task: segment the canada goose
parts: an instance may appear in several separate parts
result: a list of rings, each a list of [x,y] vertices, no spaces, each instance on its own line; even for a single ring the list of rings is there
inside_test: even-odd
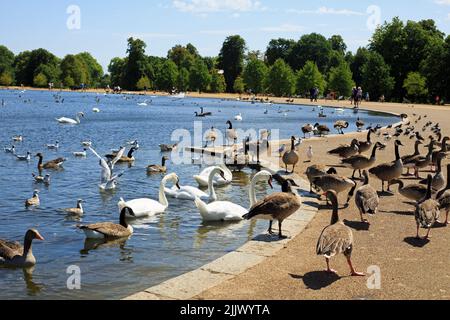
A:
[[[59,149],[60,145],[59,147],[59,141],[56,141],[55,144],[46,144],[46,147],[51,150],[54,150]]]
[[[247,220],[254,219],[270,220],[270,224],[268,232],[272,235],[272,221],[277,219],[279,227],[279,238],[282,239],[287,238],[282,235],[282,222],[297,211],[301,206],[302,202],[300,197],[292,188],[297,186],[292,179],[284,180],[282,187],[283,192],[274,193],[257,202],[243,218]]]
[[[428,152],[426,156],[420,156],[412,158],[409,160],[405,161],[406,166],[413,166],[415,173],[416,178],[419,178],[419,174],[420,170],[421,169],[425,168],[431,164],[434,142],[433,140],[428,147]]]
[[[310,125],[312,124],[307,124],[305,125],[301,128],[301,129],[305,139],[306,139],[306,134],[308,134],[310,138],[314,130],[314,126]]]
[[[332,189],[336,194],[343,192],[352,188],[356,185],[355,181],[348,178],[339,176],[335,174],[328,174],[317,177],[313,180],[313,184],[324,193]],[[350,199],[348,199],[346,205],[348,205]]]
[[[442,171],[442,160],[445,156],[445,154],[441,153],[437,155],[437,170],[432,180],[432,189],[438,191],[442,189],[446,184],[445,178]],[[420,184],[427,184],[427,179],[420,181]]]
[[[84,117],[84,113],[83,112],[78,112],[75,119],[73,119],[64,117],[58,118],[55,120],[61,124],[68,124],[77,125],[81,123],[80,118],[80,117]]]
[[[441,210],[445,210],[446,214],[446,219],[444,223],[449,226],[450,222],[449,219],[450,205],[450,164],[448,164],[447,167],[447,186],[436,195],[436,199],[439,201],[440,207]]]
[[[118,154],[114,154],[106,155],[105,157],[110,160],[116,159],[118,160],[115,160],[119,163],[131,163],[135,161],[135,157],[133,155],[137,148],[133,147],[131,147],[127,155],[125,156],[118,157]],[[121,148],[121,150],[126,150],[123,148]]]
[[[161,144],[159,145],[161,152],[170,152],[176,149],[178,145],[178,143],[174,143],[176,144]]]
[[[37,175],[33,173],[32,174],[32,175],[36,183],[43,183],[48,185],[49,183],[50,185],[50,175],[48,174],[44,175],[46,176]]]
[[[76,208],[69,208],[62,210],[67,213],[67,214],[80,216],[84,214],[84,210],[82,204],[84,202],[82,199],[78,199]]]
[[[170,160],[169,159],[167,156],[163,156],[161,161],[162,161],[161,165],[149,165],[147,168],[147,173],[165,173],[167,172],[166,161]]]
[[[442,156],[446,156],[447,155],[448,147],[447,143],[450,139],[450,137],[447,137],[447,136],[443,138],[441,145],[441,149],[436,151],[433,151],[432,156],[431,165],[433,172],[438,163],[438,159],[442,154]],[[436,142],[434,142],[434,145],[437,146]]]
[[[334,127],[340,134],[344,134],[343,129],[347,129],[349,127],[349,123],[347,121],[339,120],[334,123]]]
[[[99,223],[87,225],[78,225],[77,227],[82,230],[83,230],[87,238],[94,239],[113,239],[124,238],[128,237],[133,234],[133,227],[127,223],[126,219],[126,215],[134,216],[134,211],[127,207],[124,207],[120,213],[119,224],[108,222]]]
[[[378,179],[382,181],[382,192],[384,192],[384,183],[396,179],[400,177],[403,171],[403,163],[400,156],[399,147],[403,145],[400,140],[395,140],[395,162],[382,164],[370,169],[368,173],[375,175]],[[388,185],[387,191],[390,191],[390,186]]]
[[[36,229],[31,229],[26,232],[24,239],[24,244],[23,246],[16,242],[10,242],[4,239],[0,239],[0,265],[4,265],[22,268],[28,268],[34,266],[36,263],[36,259],[32,252],[32,242],[34,239],[43,241],[44,239]]]
[[[403,196],[408,199],[416,202],[421,200],[426,196],[427,188],[426,186],[419,184],[412,184],[405,186],[403,181],[399,179],[394,179],[389,182],[389,186],[392,186],[398,184],[399,186],[398,192]]]
[[[358,152],[361,154],[366,152],[369,151],[372,146],[371,135],[374,131],[373,129],[369,129],[368,132],[366,141],[358,141],[358,148],[359,148]]]
[[[358,146],[359,142],[355,139],[353,139],[350,145],[342,145],[339,147],[329,151],[328,154],[337,156],[343,158],[348,158],[358,154],[359,150]]]
[[[8,148],[9,147],[5,147],[4,150],[6,153],[10,153],[14,155],[16,153],[15,148],[15,147],[13,144],[12,146]]]
[[[439,204],[437,201],[432,199],[432,190],[431,186],[432,182],[432,176],[428,174],[428,181],[427,192],[425,198],[421,201],[417,203],[415,211],[415,218],[417,226],[416,238],[420,239],[419,235],[419,231],[420,227],[428,229],[427,233],[424,239],[428,239],[430,232],[431,228],[438,219],[440,215]]]
[[[212,128],[207,132],[205,139],[207,143],[212,143],[214,148],[215,144],[215,143],[218,137],[218,136],[217,132],[216,132],[214,127],[210,127]]]
[[[325,257],[327,266],[327,272],[337,274],[337,272],[330,268],[330,259],[338,254],[342,253],[346,256],[351,272],[351,276],[365,276],[364,274],[356,271],[353,266],[351,261],[351,257],[353,249],[353,235],[352,230],[348,227],[339,219],[337,194],[333,191],[330,190],[325,194],[328,200],[331,201],[333,209],[330,225],[323,230],[317,242],[316,251],[317,255],[322,255]]]
[[[226,124],[228,125],[228,129],[226,131],[226,136],[228,145],[230,145],[231,140],[232,141],[235,143],[236,143],[238,138],[237,133],[235,129],[233,129],[233,126],[231,121],[227,121]]]
[[[282,158],[283,163],[285,164],[286,172],[287,174],[288,172],[288,165],[292,165],[293,166],[292,173],[294,173],[295,167],[297,163],[298,163],[300,159],[298,154],[295,150],[295,143],[296,139],[293,135],[291,138],[291,150],[285,153],[284,154]]]
[[[355,123],[358,130],[358,131],[362,131],[362,130],[365,125],[364,121],[362,121],[358,116],[356,123]]]
[[[361,170],[367,169],[371,167],[375,164],[376,160],[376,153],[377,149],[380,149],[385,147],[384,145],[379,142],[377,142],[373,148],[373,150],[370,158],[367,157],[362,155],[356,155],[346,159],[342,159],[342,163],[349,166],[349,167],[353,169],[352,179],[353,178],[354,178],[356,171],[359,170],[360,179],[362,177]]]
[[[13,136],[12,139],[13,141],[18,142],[22,142],[24,138],[23,137],[22,135],[15,135],[17,136]]]
[[[87,150],[85,147],[82,152],[73,152],[73,155],[76,157],[86,157],[87,155]]]
[[[337,172],[335,168],[331,168],[327,170],[325,166],[321,165],[311,165],[313,166],[308,167],[305,173],[310,183],[310,193],[312,193],[313,183],[315,178],[326,175],[327,174],[337,174]]]
[[[34,190],[33,195],[33,197],[25,201],[25,205],[26,207],[35,206],[39,206],[40,204],[40,200],[38,194],[39,194],[39,190]]]
[[[379,203],[379,199],[378,195],[376,191],[369,183],[369,178],[368,174],[366,170],[364,170],[363,173],[364,178],[364,182],[363,186],[359,188],[356,192],[355,199],[355,203],[360,212],[361,220],[362,222],[366,222],[370,224],[368,220],[362,217],[366,214],[373,215],[377,214]],[[352,189],[349,194],[349,198],[353,197],[353,193],[356,188],[356,184]]]
[[[60,158],[50,161],[43,163],[43,157],[42,153],[38,153],[34,156],[39,158],[38,165],[38,170],[40,171],[43,169],[60,169],[62,165],[66,160],[65,158]]]
[[[419,140],[416,140],[415,143],[415,152],[412,154],[401,157],[402,161],[407,169],[407,171],[406,175],[410,175],[410,169],[414,167],[412,159],[414,159],[420,156],[419,146],[423,143]]]
[[[30,161],[31,159],[31,153],[29,152],[28,151],[26,155],[15,155],[17,160],[22,161]]]
[[[325,125],[321,125],[318,123],[317,122],[314,126],[314,130],[315,134],[316,134],[320,136],[328,135],[330,133],[330,129]]]

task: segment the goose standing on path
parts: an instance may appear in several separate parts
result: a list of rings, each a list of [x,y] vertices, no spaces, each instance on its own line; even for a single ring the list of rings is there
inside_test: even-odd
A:
[[[355,196],[355,203],[360,213],[361,221],[370,224],[368,220],[364,219],[363,215],[373,215],[377,214],[379,203],[379,199],[378,195],[376,191],[369,183],[369,178],[368,173],[364,169],[363,174],[365,180],[363,186],[358,189]],[[356,184],[348,196],[351,197],[353,192],[356,187]]]
[[[410,174],[410,169],[413,168],[414,168],[414,162],[410,160],[418,158],[420,156],[420,152],[419,147],[422,143],[420,140],[416,140],[415,143],[415,151],[413,154],[404,156],[401,158],[404,165],[407,169],[407,171],[406,175],[409,176]]]
[[[126,207],[121,210],[119,220],[119,225],[111,222],[106,222],[87,225],[78,225],[77,227],[84,232],[87,238],[92,239],[105,239],[109,240],[130,237],[133,233],[133,227],[126,222],[126,216],[134,216],[134,212],[130,208]]]
[[[438,191],[445,187],[446,183],[444,175],[442,171],[442,161],[445,156],[445,154],[440,152],[437,156],[437,170],[435,174],[432,179],[432,189]],[[427,179],[420,181],[420,184],[427,184]]]
[[[75,119],[74,119],[63,117],[55,119],[61,124],[68,124],[77,125],[81,123],[80,118],[80,117],[84,117],[84,113],[83,112],[79,112],[79,114],[78,112]]]
[[[392,163],[388,163],[382,164],[370,169],[368,173],[375,175],[378,179],[382,181],[382,191],[384,194],[384,186],[385,182],[388,182],[398,178],[402,175],[403,169],[403,163],[400,156],[399,147],[403,145],[400,140],[395,140],[395,161]],[[390,189],[389,183],[387,190],[389,193]]]
[[[446,214],[446,218],[444,222],[447,226],[450,224],[449,218],[450,206],[450,164],[448,164],[447,167],[447,183],[446,187],[437,194],[436,197],[440,205],[440,210],[445,210]]]
[[[427,187],[423,185],[419,184],[410,184],[406,186],[405,186],[403,181],[399,179],[394,179],[389,182],[390,187],[391,186],[399,184],[398,192],[404,197],[410,200],[417,202],[423,199],[426,195],[427,191]]]
[[[325,125],[321,125],[318,123],[317,122],[314,126],[314,133],[322,137],[329,134],[330,133],[330,129]]]
[[[324,193],[331,190],[335,192],[337,195],[350,189],[356,186],[356,182],[351,179],[344,177],[339,176],[336,174],[326,174],[321,176],[314,178],[313,183],[316,187]],[[349,203],[350,199],[347,199],[346,207]]]
[[[72,215],[81,216],[84,214],[84,210],[82,204],[84,202],[82,199],[78,199],[76,208],[69,208],[62,210],[66,213]]]
[[[300,209],[302,202],[301,198],[293,188],[294,187],[298,187],[292,179],[288,179],[283,182],[282,187],[282,192],[274,193],[257,202],[243,218],[247,220],[256,219],[269,220],[270,224],[268,230],[269,234],[273,234],[272,229],[272,223],[274,220],[278,220],[279,232],[279,238],[283,239],[287,238],[282,234],[282,225],[283,221]]]
[[[345,159],[341,160],[343,164],[348,166],[353,169],[352,180],[353,178],[354,180],[356,171],[359,170],[359,175],[361,179],[362,177],[361,170],[363,170],[367,169],[371,167],[375,164],[376,160],[376,154],[377,150],[384,148],[385,146],[379,142],[377,142],[373,148],[372,153],[370,158],[367,157],[363,155],[356,155],[352,157]]]
[[[288,173],[288,165],[292,165],[293,166],[291,174],[292,173],[294,173],[295,167],[299,161],[300,159],[299,155],[298,154],[295,150],[295,143],[296,139],[293,135],[291,138],[291,150],[283,154],[282,160],[284,164],[286,169],[286,173]]]
[[[311,134],[312,134],[314,130],[314,126],[311,125],[311,124],[308,124],[304,125],[301,129],[304,136],[304,139],[306,139],[306,134],[308,134],[309,138],[311,138]]]
[[[420,240],[419,231],[420,227],[427,229],[427,233],[424,239],[429,239],[430,232],[432,227],[439,218],[440,214],[440,206],[438,202],[432,198],[432,186],[431,188],[432,180],[432,176],[428,174],[428,180],[427,193],[424,199],[416,205],[415,214],[415,218],[417,227],[416,231],[416,238]]]
[[[315,179],[315,178],[329,174],[336,174],[337,176],[337,172],[335,168],[331,168],[327,170],[327,168],[323,165],[313,165],[309,167],[308,167],[305,173],[310,183],[310,193],[313,193],[313,183]]]
[[[337,272],[330,268],[330,259],[338,254],[343,253],[347,259],[347,261],[351,271],[351,276],[366,276],[362,273],[360,273],[355,270],[352,264],[351,258],[353,249],[353,235],[352,230],[348,227],[339,219],[337,194],[333,191],[328,191],[326,194],[327,199],[332,203],[333,210],[330,225],[323,230],[318,240],[316,251],[317,255],[322,255],[325,257],[327,266],[327,272],[337,274]]]
[[[436,168],[438,164],[438,160],[441,155],[445,157],[447,155],[448,147],[447,143],[450,139],[450,137],[447,136],[443,138],[441,145],[441,149],[436,151],[433,151],[432,155],[431,166],[432,171],[434,171]],[[438,146],[437,145],[436,142],[434,145]]]
[[[34,190],[33,197],[25,201],[25,205],[26,207],[35,206],[39,206],[40,204],[40,200],[38,194],[39,194],[39,190]]]
[[[227,121],[228,129],[226,130],[227,144],[228,146],[231,145],[230,143],[232,140],[235,145],[236,143],[238,138],[237,133],[238,132],[234,129],[231,121]]]
[[[350,145],[342,145],[337,148],[333,149],[328,152],[329,155],[334,155],[344,159],[347,158],[357,155],[359,152],[359,144],[358,140],[354,139],[353,139]]]
[[[26,232],[24,239],[24,244],[23,246],[16,242],[10,242],[4,239],[0,239],[0,265],[12,266],[13,267],[26,268],[34,266],[36,263],[36,259],[33,254],[32,249],[32,240],[39,240],[43,241],[44,239],[36,229],[31,229]]]
[[[161,161],[161,165],[149,165],[147,168],[147,172],[148,174],[159,173],[165,173],[167,172],[166,161],[170,160],[169,159],[167,156],[163,156]]]
[[[349,126],[349,122],[340,120],[335,122],[334,127],[338,132],[340,134],[344,134],[343,129],[347,129]]]
[[[416,178],[419,178],[420,170],[425,168],[431,165],[433,150],[434,145],[434,141],[431,141],[431,142],[428,148],[428,152],[426,156],[419,156],[406,161],[404,165],[408,166],[412,165],[414,169]]]
[[[358,141],[358,148],[360,149],[357,151],[361,154],[366,152],[369,151],[373,144],[371,140],[371,136],[374,131],[373,129],[369,129],[368,132],[366,141]]]
[[[39,158],[38,165],[38,171],[40,171],[43,169],[61,169],[62,164],[67,160],[64,158],[60,158],[50,161],[43,163],[43,157],[42,153],[38,153],[34,156]]]

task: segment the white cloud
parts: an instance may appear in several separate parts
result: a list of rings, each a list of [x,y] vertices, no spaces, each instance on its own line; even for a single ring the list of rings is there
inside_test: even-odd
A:
[[[344,15],[348,16],[355,15],[359,15],[361,16],[366,15],[365,13],[354,11],[347,9],[336,9],[323,6],[315,10],[308,10],[288,9],[287,11],[288,13],[305,14],[310,14],[331,15]]]
[[[305,28],[302,26],[298,25],[286,24],[282,24],[282,25],[274,27],[267,27],[261,28],[261,31],[268,32],[279,32],[294,33],[298,33],[303,32]]]
[[[435,4],[436,3],[440,5],[450,5],[450,0],[435,0]]]
[[[256,0],[172,0],[173,7],[182,12],[199,13],[205,13],[225,11],[240,12],[252,11],[259,10],[263,10],[261,2]]]

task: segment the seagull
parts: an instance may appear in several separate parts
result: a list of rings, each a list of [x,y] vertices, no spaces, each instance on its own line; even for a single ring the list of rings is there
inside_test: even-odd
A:
[[[31,159],[31,153],[29,152],[28,151],[26,155],[15,155],[17,159],[17,160],[22,161],[30,161]]]
[[[32,175],[36,183],[43,183],[47,185],[51,184],[50,183],[50,176],[51,175],[47,174],[44,176],[37,175],[33,173],[32,174]]]
[[[54,144],[48,144],[46,145],[48,149],[54,150],[59,148],[59,141],[55,141],[57,142]]]
[[[240,113],[237,115],[236,115],[234,119],[237,121],[243,121],[242,114]]]
[[[84,151],[80,152],[73,152],[73,155],[76,157],[86,157],[87,155],[86,151],[88,150],[85,148]]]
[[[13,144],[10,148],[6,147],[5,146],[4,150],[6,153],[10,153],[15,154],[15,147]]]
[[[296,151],[298,151],[298,150],[302,144],[303,142],[303,141],[300,137],[298,141],[295,145],[295,147],[294,145]]]
[[[18,136],[14,136],[13,135],[12,140],[18,142],[22,142],[23,140],[23,136],[21,135],[16,135]]]
[[[86,141],[81,142],[82,146],[87,147],[91,147],[92,145],[92,141],[90,140]]]
[[[114,190],[117,184],[117,179],[123,175],[123,172],[119,174],[113,176],[111,167],[113,167],[116,161],[117,162],[119,158],[117,156],[109,163],[103,158],[93,149],[90,146],[89,149],[90,150],[100,159],[99,163],[102,168],[100,185],[98,186],[103,190]]]
[[[311,162],[313,158],[314,155],[312,146],[309,146],[308,150],[306,154],[307,158],[308,158],[308,162]]]

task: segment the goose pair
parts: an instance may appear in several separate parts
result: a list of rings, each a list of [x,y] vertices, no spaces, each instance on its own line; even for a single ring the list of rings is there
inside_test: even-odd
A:
[[[398,178],[402,175],[403,169],[403,163],[401,159],[400,154],[399,148],[403,145],[400,140],[395,140],[395,161],[391,163],[386,163],[382,164],[370,169],[369,173],[376,176],[380,180],[382,181],[382,191],[384,194],[384,186],[385,182],[388,182]],[[387,191],[390,191],[390,187],[388,183]]]
[[[121,210],[119,218],[119,225],[111,222],[105,222],[86,225],[78,225],[77,227],[84,232],[87,238],[92,239],[102,239],[111,240],[115,239],[126,238],[132,235],[134,231],[132,226],[127,223],[126,218],[128,216],[134,217],[134,213],[132,209],[126,207]]]
[[[374,145],[371,156],[370,158],[363,155],[356,155],[346,159],[343,159],[342,162],[343,164],[348,166],[353,169],[352,180],[353,178],[354,180],[356,171],[359,170],[359,174],[360,178],[362,177],[361,170],[363,170],[367,169],[371,167],[375,164],[376,160],[376,154],[377,150],[385,149],[385,145],[379,142],[378,142]]]
[[[417,203],[414,214],[416,222],[416,238],[420,240],[419,231],[420,227],[427,229],[427,233],[424,239],[429,239],[430,231],[434,224],[438,221],[440,214],[440,205],[438,201],[432,199],[432,176],[428,174],[428,182],[427,191],[426,195],[424,199]]]
[[[33,254],[32,249],[32,244],[33,240],[39,240],[43,241],[44,239],[39,232],[35,229],[31,229],[26,232],[24,239],[24,243],[23,246],[16,242],[11,242],[0,238],[0,265],[22,268],[28,268],[34,266],[36,263],[36,259]]]
[[[288,173],[288,165],[292,165],[293,166],[291,174],[292,173],[294,173],[295,167],[296,166],[300,159],[299,155],[296,151],[295,144],[296,139],[293,135],[291,138],[291,150],[287,152],[285,152],[282,158],[282,160],[284,164],[286,169],[286,173]]]
[[[353,139],[350,145],[341,145],[340,147],[333,149],[328,152],[329,155],[332,155],[337,156],[344,159],[357,155],[359,152],[359,143],[357,139]]]
[[[50,161],[43,163],[43,157],[42,153],[38,153],[34,156],[39,158],[38,165],[38,170],[40,171],[44,169],[60,169],[63,164],[66,160],[65,158],[60,158]]]

